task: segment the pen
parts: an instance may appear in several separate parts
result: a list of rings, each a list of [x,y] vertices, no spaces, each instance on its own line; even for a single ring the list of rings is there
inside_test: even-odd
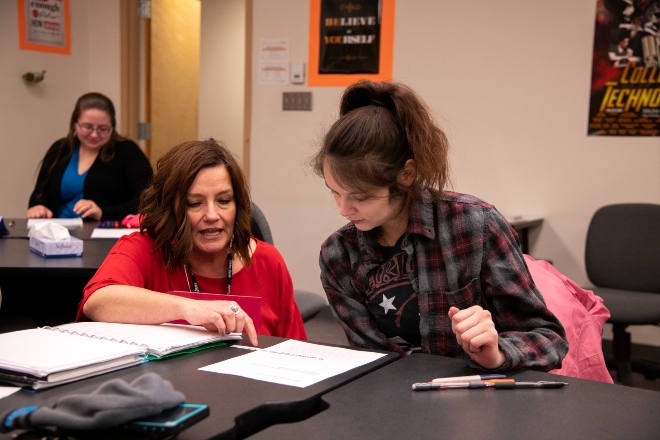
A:
[[[468,381],[448,383],[416,383],[412,385],[412,389],[416,391],[452,389],[481,389],[485,388],[500,389],[531,388],[559,388],[570,385],[568,383],[551,381],[525,382],[505,381],[494,380],[492,381]]]
[[[458,388],[481,388],[486,387],[481,383],[487,383],[491,384],[496,383],[513,383],[516,381],[512,378],[505,378],[503,379],[490,379],[483,381],[475,380],[477,381],[462,381],[444,382],[438,383],[434,382],[418,383],[413,384],[413,390],[423,391],[424,390],[443,389]]]
[[[482,380],[499,379],[505,379],[507,376],[500,374],[485,374],[483,375],[475,375],[455,377],[450,377],[436,378],[431,381],[434,383],[459,382],[475,380],[476,381]]]
[[[515,382],[514,388],[561,388],[569,385],[569,383],[556,381],[538,381],[536,382]]]

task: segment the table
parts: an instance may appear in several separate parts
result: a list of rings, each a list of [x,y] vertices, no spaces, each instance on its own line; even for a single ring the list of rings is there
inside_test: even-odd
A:
[[[23,218],[6,218],[2,220],[10,234],[0,237],[1,238],[21,238],[26,239],[28,236],[27,219]],[[83,221],[83,227],[71,229],[69,231],[70,235],[83,240],[90,239],[93,230],[98,226],[99,221]]]
[[[40,277],[46,276],[69,277],[92,276],[101,264],[116,241],[107,239],[90,239],[84,241],[82,257],[60,258],[44,258],[30,251],[29,246],[29,241],[24,239],[1,239],[0,244],[0,276],[17,276]]]
[[[83,288],[95,273],[116,241],[116,239],[90,239],[91,234],[98,222],[85,222],[83,228],[71,230],[71,235],[84,240],[82,257],[66,258],[44,258],[30,251],[27,235],[26,219],[5,219],[5,224],[11,233],[0,240],[0,288],[2,292],[2,302],[0,316],[5,315],[18,315],[33,319],[40,325],[58,325],[74,320],[78,304],[82,297]],[[13,220],[15,226],[7,226]]]
[[[78,303],[82,298],[82,290],[94,274],[116,241],[112,240],[84,240],[83,256],[72,258],[44,258],[30,251],[28,239],[1,239],[0,244],[0,288],[2,292],[1,314],[19,315],[34,319],[40,325],[57,325],[74,320]]]
[[[210,416],[178,435],[179,440],[212,438],[219,439],[234,439],[243,438],[274,423],[290,423],[309,417],[320,409],[322,395],[359,377],[396,360],[398,356],[391,353],[375,361],[305,388],[292,387],[235,376],[198,371],[198,368],[247,353],[245,350],[227,347],[220,347],[182,356],[156,361],[33,393],[20,391],[0,401],[0,412],[26,406],[52,404],[65,394],[74,393],[89,393],[111,378],[121,378],[129,382],[147,372],[156,372],[173,384],[174,388],[184,393],[187,403],[207,404],[210,408]],[[259,340],[260,347],[269,347],[287,339],[260,335]],[[9,435],[3,434],[0,439],[8,439]]]
[[[255,435],[253,439],[285,440],[306,439],[374,439],[419,438],[527,440],[586,439],[613,439],[657,440],[660,436],[660,392],[646,390],[554,375],[532,371],[519,371],[508,375],[518,380],[558,380],[569,382],[570,386],[559,389],[473,390],[411,391],[411,383],[429,381],[436,377],[478,374],[469,368],[466,361],[423,354],[415,354],[399,360],[323,396],[324,411],[306,420],[293,424],[272,426]]]

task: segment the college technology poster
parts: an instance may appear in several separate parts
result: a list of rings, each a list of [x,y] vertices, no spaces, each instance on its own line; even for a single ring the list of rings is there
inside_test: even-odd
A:
[[[660,136],[660,0],[597,0],[594,41],[590,104],[588,130],[588,135],[625,136]]]

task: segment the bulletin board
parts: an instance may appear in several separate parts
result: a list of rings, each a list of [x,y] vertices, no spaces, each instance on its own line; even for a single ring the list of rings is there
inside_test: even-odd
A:
[[[379,82],[392,80],[393,45],[395,0],[310,0],[310,20],[308,86],[347,86],[363,79]]]

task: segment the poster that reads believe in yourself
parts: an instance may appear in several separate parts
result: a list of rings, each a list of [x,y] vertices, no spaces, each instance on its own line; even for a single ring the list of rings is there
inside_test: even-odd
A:
[[[374,81],[390,81],[392,77],[392,56],[394,13],[394,0],[311,0],[310,9],[310,41],[308,83],[311,86],[344,86],[349,85],[361,79],[368,79]]]
[[[29,50],[69,55],[71,54],[70,37],[69,4],[69,0],[17,0],[18,5],[19,33],[19,48],[23,50]]]
[[[588,131],[588,135],[623,136],[660,136],[660,0],[597,0]]]

